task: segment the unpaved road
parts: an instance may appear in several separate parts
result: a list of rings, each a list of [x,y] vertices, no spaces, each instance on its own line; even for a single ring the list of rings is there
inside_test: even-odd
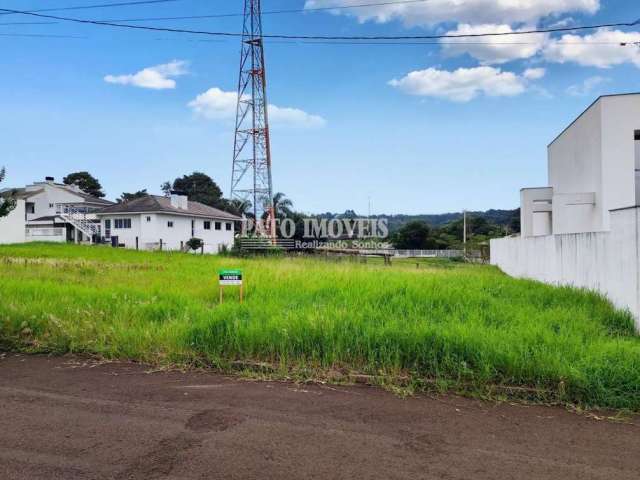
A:
[[[131,364],[99,364],[77,357],[56,358],[7,354],[0,357],[0,479],[9,479],[340,479],[344,478],[365,479],[640,479],[640,426],[591,419],[556,408],[499,405],[449,396],[434,398],[424,396],[402,399],[380,389],[364,387],[297,386],[285,383],[253,382],[207,373],[149,373],[148,367]]]

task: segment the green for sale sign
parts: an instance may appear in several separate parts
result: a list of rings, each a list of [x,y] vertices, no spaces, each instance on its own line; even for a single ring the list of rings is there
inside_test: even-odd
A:
[[[219,284],[222,286],[235,286],[242,285],[243,279],[242,271],[237,269],[228,269],[224,270],[219,270]]]

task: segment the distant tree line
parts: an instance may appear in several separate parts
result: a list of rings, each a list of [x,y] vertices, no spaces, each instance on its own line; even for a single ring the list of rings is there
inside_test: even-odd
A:
[[[391,241],[397,249],[423,249],[427,250],[438,249],[462,249],[464,238],[464,220],[461,218],[437,227],[433,227],[424,221],[414,220],[402,226],[391,235]],[[497,224],[482,216],[472,216],[467,214],[467,248],[474,249],[479,249],[481,245],[487,244],[490,239],[501,237],[514,232],[507,226]]]

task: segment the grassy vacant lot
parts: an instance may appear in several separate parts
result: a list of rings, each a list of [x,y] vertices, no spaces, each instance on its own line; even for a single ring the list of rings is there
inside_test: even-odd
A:
[[[538,397],[586,405],[640,410],[640,338],[634,335],[632,319],[595,294],[509,278],[492,267],[443,262],[424,262],[418,270],[413,262],[397,262],[391,267],[373,264],[332,263],[311,259],[237,259],[169,253],[147,253],[96,247],[34,244],[0,247],[0,343],[16,350],[57,352],[90,352],[113,358],[137,359],[159,364],[206,364],[226,368],[235,360],[268,361],[290,375],[327,375],[331,372],[348,371],[379,375],[389,379],[407,376],[414,386],[434,385],[476,392],[491,392],[494,386],[517,386],[539,390]],[[228,302],[218,306],[216,272],[220,268],[243,268],[248,288],[245,304],[239,305],[228,293]]]

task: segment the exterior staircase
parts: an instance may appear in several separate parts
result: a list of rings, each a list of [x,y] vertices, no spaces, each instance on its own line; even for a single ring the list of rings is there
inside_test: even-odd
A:
[[[100,236],[100,224],[93,221],[88,215],[86,211],[86,207],[79,207],[69,204],[58,204],[56,207],[56,213],[67,222],[74,226],[75,228],[91,238],[95,235]]]

